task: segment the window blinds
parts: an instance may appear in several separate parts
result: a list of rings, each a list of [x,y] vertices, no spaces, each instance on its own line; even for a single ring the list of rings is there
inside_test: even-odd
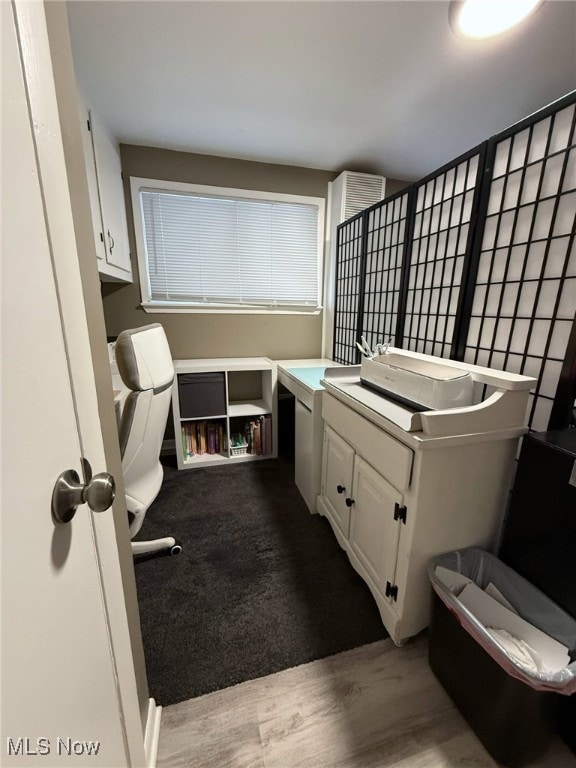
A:
[[[319,304],[319,262],[318,207],[314,205],[254,199],[235,199],[187,193],[140,190],[150,300],[160,302],[316,308]]]

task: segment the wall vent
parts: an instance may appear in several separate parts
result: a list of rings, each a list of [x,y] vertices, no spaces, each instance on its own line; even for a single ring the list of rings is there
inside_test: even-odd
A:
[[[385,194],[385,177],[348,171],[344,171],[333,181],[333,196],[334,206],[333,213],[336,220],[334,223],[337,225],[383,199]]]
[[[334,181],[330,183],[328,224],[326,250],[326,264],[324,288],[323,343],[322,347],[324,356],[330,359],[332,355],[335,285],[336,243],[338,225],[376,203],[384,199],[386,179],[381,176],[344,170]]]

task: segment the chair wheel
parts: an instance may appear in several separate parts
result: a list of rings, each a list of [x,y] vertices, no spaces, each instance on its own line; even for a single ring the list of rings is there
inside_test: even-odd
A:
[[[175,543],[170,549],[170,555],[176,555],[181,553],[183,548],[181,544],[177,543]]]

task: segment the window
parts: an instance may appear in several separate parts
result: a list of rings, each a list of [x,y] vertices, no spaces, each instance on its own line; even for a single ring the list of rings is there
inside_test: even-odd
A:
[[[175,183],[132,178],[131,185],[143,306],[149,311],[232,311],[318,312],[320,305],[324,211],[324,199]]]

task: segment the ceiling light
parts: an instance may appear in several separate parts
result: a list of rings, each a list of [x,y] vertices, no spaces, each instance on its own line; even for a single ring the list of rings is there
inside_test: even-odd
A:
[[[541,4],[543,0],[461,0],[452,2],[450,6],[450,22],[455,32],[461,36],[478,39],[492,37],[503,33],[519,24]]]

